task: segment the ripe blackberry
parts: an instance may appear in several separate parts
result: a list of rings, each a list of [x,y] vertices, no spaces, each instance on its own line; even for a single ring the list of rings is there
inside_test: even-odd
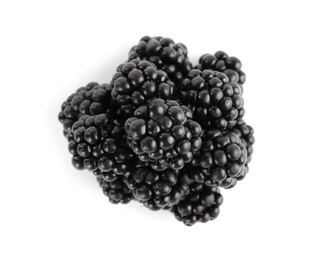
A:
[[[190,193],[177,204],[173,206],[172,211],[178,221],[183,221],[184,225],[191,226],[198,222],[206,223],[210,220],[213,220],[219,215],[220,211],[219,207],[223,202],[223,198],[220,192],[219,188],[215,187],[216,188],[204,187],[203,189]]]
[[[226,53],[222,51],[218,51],[213,55],[209,54],[205,54],[201,56],[199,60],[199,64],[195,67],[198,69],[203,70],[208,69],[217,71],[222,72],[228,76],[230,82],[235,82],[240,84],[244,84],[246,79],[245,73],[241,70],[242,65],[241,61],[237,58],[235,57],[229,57]]]
[[[200,122],[205,129],[214,126],[220,129],[232,128],[236,123],[237,118],[241,118],[244,114],[242,92],[242,86],[234,82],[230,82],[227,76],[223,73],[209,70],[205,70],[201,71],[197,69],[192,69],[187,78],[183,80],[178,93],[179,98],[183,104],[188,104],[195,107],[193,115],[194,120]]]
[[[247,160],[247,151],[237,134],[231,131],[224,133],[216,129],[208,129],[204,134],[202,139],[203,143],[202,147],[192,163],[195,166],[201,167],[204,181],[207,186],[212,187],[217,185],[224,188],[231,188],[235,186],[238,180],[240,180],[243,175],[245,176],[247,170],[246,166]]]
[[[172,39],[168,38],[160,37],[154,37],[144,36],[137,45],[132,47],[129,53],[129,61],[136,58],[139,58],[143,60],[147,60],[155,64],[158,69],[164,70],[168,74],[170,79],[177,84],[184,78],[193,67],[187,56],[188,51],[185,45],[181,43],[175,43]]]
[[[131,115],[135,109],[142,105],[145,105],[149,99],[156,98],[170,99],[174,97],[176,90],[174,83],[169,80],[167,73],[161,70],[158,70],[155,65],[147,61],[142,61],[138,59],[134,59],[129,62],[121,64],[118,68],[110,84],[112,91],[112,98],[120,104],[122,110],[126,116]]]
[[[70,152],[73,156],[72,162],[75,168],[80,169],[87,169],[91,171],[100,170],[103,172],[103,176],[107,176],[109,179],[118,175],[123,175],[128,169],[128,165],[133,156],[133,152],[128,146],[126,142],[125,133],[123,129],[123,125],[119,120],[107,114],[101,114],[97,116],[91,116],[83,115],[78,121],[73,124],[72,129],[68,135],[69,144],[68,147]]]
[[[241,180],[245,177],[249,170],[249,166],[247,165],[251,162],[252,158],[253,150],[253,145],[255,142],[254,133],[254,129],[250,126],[245,123],[243,119],[239,120],[233,130],[241,139],[243,146],[246,148],[247,152],[247,162],[245,166],[246,170],[242,172],[244,173],[237,178],[238,180],[242,179]]]
[[[109,106],[111,98],[111,93],[110,88],[108,84],[104,84],[100,85],[95,82],[91,82],[85,87],[79,88],[76,92],[69,96],[65,102],[61,105],[61,111],[58,116],[59,121],[63,124],[65,136],[69,132],[70,132],[73,124],[83,115],[96,115],[101,113],[105,113]]]
[[[109,201],[114,204],[120,203],[125,204],[129,203],[133,198],[132,194],[130,190],[127,186],[124,179],[125,179],[124,176],[112,174],[116,176],[114,177],[109,180],[107,176],[103,175],[103,174],[100,170],[96,170],[94,173],[96,176],[98,182],[103,191],[104,194],[108,197],[109,197]]]
[[[140,161],[136,161],[132,169],[128,175],[126,181],[127,186],[132,192],[134,198],[138,201],[142,203],[148,208],[152,210],[166,209],[170,209],[174,205],[178,203],[188,190],[188,186],[185,186],[183,182],[180,179],[180,172],[170,169],[160,172],[154,170],[148,165]]]
[[[240,121],[239,119],[233,130],[241,139],[242,142],[245,147],[246,147],[248,155],[248,159],[247,163],[249,163],[251,161],[251,157],[253,153],[253,145],[255,142],[254,134],[254,130],[249,124],[248,126],[242,118]]]
[[[195,121],[191,120],[192,114],[190,109],[185,106],[181,106],[175,101],[169,100],[166,102],[162,99],[156,99],[143,106],[142,106],[134,112],[134,117],[129,118],[125,124],[125,129],[128,136],[128,141],[130,146],[137,155],[140,160],[144,162],[148,162],[154,170],[162,171],[170,167],[175,170],[183,169],[185,163],[190,162],[194,154],[200,149],[202,142],[200,137],[202,130],[201,126]]]

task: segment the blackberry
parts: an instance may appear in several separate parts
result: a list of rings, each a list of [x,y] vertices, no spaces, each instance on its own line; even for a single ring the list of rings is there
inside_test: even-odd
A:
[[[241,139],[243,146],[246,148],[247,152],[247,162],[245,165],[246,170],[245,171],[244,170],[242,175],[238,177],[239,181],[241,178],[241,180],[245,177],[249,170],[249,166],[247,165],[251,162],[253,151],[253,145],[255,142],[254,133],[254,129],[250,126],[245,123],[243,119],[239,120],[233,130]]]
[[[248,159],[247,163],[249,163],[251,161],[251,157],[253,153],[253,145],[255,142],[254,134],[254,130],[249,124],[248,126],[242,118],[240,121],[239,119],[233,130],[236,134],[240,137],[243,144],[246,148],[248,153]]]
[[[198,222],[206,223],[207,222],[216,219],[220,212],[219,206],[223,203],[223,198],[220,192],[219,188],[204,187],[203,189],[190,193],[184,198],[176,205],[172,208],[172,212],[173,212],[177,220],[182,221],[185,225],[190,226]]]
[[[96,176],[98,182],[103,191],[104,194],[108,197],[109,197],[109,201],[114,204],[120,203],[125,204],[129,203],[133,198],[132,194],[129,188],[127,187],[124,176],[118,175],[117,175],[109,180],[108,179],[100,170],[96,170],[94,173]]]
[[[125,124],[125,129],[128,136],[128,141],[130,146],[137,155],[140,160],[144,162],[148,162],[154,170],[162,171],[170,167],[175,170],[183,169],[185,163],[190,162],[194,154],[200,149],[202,142],[201,138],[202,128],[196,121],[191,120],[192,114],[191,110],[185,106],[180,106],[176,101],[168,100],[167,102],[162,99],[156,99],[141,107],[134,112],[134,117],[129,118]]]
[[[233,127],[236,123],[237,118],[241,118],[244,114],[242,92],[242,86],[234,82],[230,82],[227,76],[223,73],[209,70],[205,70],[201,71],[197,69],[192,69],[187,78],[182,81],[178,95],[179,98],[182,103],[194,107],[193,118],[200,123],[206,129],[212,126],[217,127],[222,130]]]
[[[110,84],[112,91],[112,98],[120,104],[122,110],[126,116],[131,115],[135,109],[142,105],[145,105],[147,101],[153,98],[159,97],[167,100],[174,97],[176,90],[174,83],[169,80],[167,73],[161,70],[158,70],[155,65],[147,61],[142,61],[138,59],[134,59],[129,62],[121,64],[118,68]]]
[[[218,51],[213,55],[209,54],[205,54],[201,56],[199,60],[199,64],[195,67],[198,69],[203,70],[208,69],[217,71],[222,72],[228,76],[230,82],[235,82],[240,84],[244,84],[246,79],[245,73],[241,70],[242,65],[241,61],[237,58],[235,57],[229,57],[226,53],[222,51]]]
[[[224,133],[216,129],[208,129],[203,136],[203,144],[198,154],[192,162],[193,165],[201,168],[204,179],[204,183],[209,187],[213,187],[217,185],[224,188],[231,188],[235,186],[238,180],[242,180],[241,176],[245,175],[247,170],[246,166],[247,160],[247,151],[237,134],[231,131]]]
[[[144,36],[137,45],[132,47],[129,53],[129,61],[136,58],[139,58],[143,60],[147,60],[155,64],[159,70],[161,69],[168,73],[170,79],[177,84],[180,83],[183,78],[185,78],[188,73],[193,67],[187,56],[188,51],[185,45],[181,43],[175,43],[172,39],[168,38],[160,37],[154,37]]]
[[[128,165],[133,156],[133,152],[128,146],[126,142],[126,138],[122,123],[117,119],[107,114],[101,114],[97,116],[91,116],[83,115],[78,121],[73,124],[72,129],[68,135],[68,139],[69,143],[68,147],[70,152],[73,156],[72,162],[75,168],[80,169],[87,169],[91,171],[100,170],[102,171],[104,176],[108,176],[108,179],[117,175],[123,175],[128,169]]]
[[[63,124],[65,136],[69,132],[70,132],[73,124],[83,115],[95,115],[106,112],[106,110],[110,107],[109,105],[111,98],[111,93],[110,88],[108,84],[104,84],[100,85],[95,82],[91,82],[85,87],[79,88],[76,92],[69,96],[65,102],[61,105],[61,111],[58,116],[59,121]]]
[[[174,205],[178,203],[181,199],[188,191],[189,187],[184,185],[184,183],[180,180],[181,176],[179,171],[177,171],[170,169],[160,172],[154,170],[148,165],[138,160],[133,166],[131,173],[127,176],[126,183],[128,187],[132,192],[134,198],[138,201],[142,203],[148,208],[152,210],[166,209],[170,209]]]

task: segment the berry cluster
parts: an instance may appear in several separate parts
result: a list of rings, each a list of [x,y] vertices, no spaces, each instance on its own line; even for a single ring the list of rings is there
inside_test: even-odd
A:
[[[221,51],[212,54],[204,54],[194,68],[188,58],[188,51],[185,45],[175,42],[169,38],[144,36],[137,45],[131,48],[127,61],[118,66],[110,84],[90,83],[86,86],[80,88],[62,104],[59,120],[63,125],[63,131],[68,141],[68,149],[72,156],[72,165],[79,170],[86,169],[94,173],[100,186],[110,202],[126,204],[132,200],[138,201],[151,210],[163,209],[173,213],[176,219],[189,226],[199,222],[207,222],[218,217],[223,199],[220,188],[230,189],[247,175],[253,151],[254,131],[243,119],[245,111],[243,105],[243,87],[245,77],[240,60]]]

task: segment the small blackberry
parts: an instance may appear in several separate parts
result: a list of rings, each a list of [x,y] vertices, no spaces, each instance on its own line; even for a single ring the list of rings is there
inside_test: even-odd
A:
[[[119,175],[115,175],[115,173],[112,173],[112,177],[109,181],[107,176],[103,175],[103,173],[99,170],[97,170],[93,173],[96,175],[98,183],[102,189],[104,194],[108,197],[109,197],[109,201],[114,204],[120,203],[125,204],[129,203],[133,198],[132,194],[130,190],[127,186],[124,179],[125,179],[124,176]]]
[[[102,171],[104,176],[111,178],[111,175],[123,175],[128,169],[128,165],[133,155],[133,153],[126,143],[125,133],[123,129],[123,125],[120,121],[107,114],[101,114],[97,116],[91,116],[83,115],[78,121],[74,123],[68,137],[69,143],[68,147],[70,152],[73,156],[72,162],[75,168],[80,169],[87,169],[91,171],[94,171],[98,169]]]
[[[178,93],[179,100],[184,104],[194,106],[193,118],[197,121],[206,129],[212,126],[218,127],[220,129],[232,128],[236,123],[237,118],[241,118],[244,114],[242,93],[243,91],[241,86],[234,82],[230,82],[227,76],[220,72],[216,72],[209,70],[205,70],[201,71],[197,69],[192,69],[187,78],[183,80],[181,85],[179,86],[180,90]]]
[[[183,78],[185,78],[189,71],[193,68],[191,63],[187,57],[188,50],[184,44],[179,43],[175,43],[172,39],[168,38],[160,37],[154,37],[144,36],[137,45],[132,47],[129,53],[129,61],[136,58],[139,58],[143,60],[147,60],[155,64],[158,69],[162,69],[168,74],[170,79],[177,84],[180,83]]]
[[[245,166],[246,170],[242,172],[244,173],[241,175],[236,179],[241,180],[245,177],[249,170],[249,166],[247,165],[251,162],[252,158],[253,150],[253,145],[255,142],[254,133],[254,129],[250,126],[245,123],[243,119],[239,120],[238,121],[236,125],[233,129],[233,130],[241,139],[243,146],[246,148],[247,152],[247,162]]]
[[[226,53],[222,51],[218,51],[213,55],[209,54],[205,54],[200,57],[199,62],[199,63],[195,68],[202,70],[208,69],[217,71],[222,72],[228,76],[230,82],[235,82],[240,84],[244,84],[246,79],[245,73],[241,70],[242,64],[240,60],[238,58],[234,57],[229,57]]]
[[[148,162],[154,170],[163,171],[169,167],[175,170],[183,169],[185,163],[190,162],[194,154],[200,149],[202,142],[200,137],[202,130],[201,126],[196,122],[191,120],[192,114],[189,108],[185,106],[181,106],[175,101],[170,100],[166,102],[162,99],[156,99],[141,107],[134,112],[134,117],[129,118],[125,124],[125,129],[128,136],[128,141],[130,146],[137,155],[140,160],[144,162]]]
[[[138,59],[134,59],[129,62],[121,64],[118,68],[110,84],[112,88],[112,98],[118,102],[121,106],[122,111],[126,114],[129,115],[133,113],[135,109],[142,105],[146,105],[146,102],[150,99],[159,97],[167,100],[173,98],[176,90],[174,83],[169,80],[167,73],[161,70],[158,70],[155,65],[147,61],[142,61]]]
[[[205,132],[202,139],[203,143],[202,147],[192,163],[195,166],[201,167],[203,170],[201,171],[204,177],[204,183],[208,186],[213,187],[217,185],[224,188],[231,188],[236,185],[238,178],[241,179],[241,176],[245,175],[247,170],[245,166],[247,162],[247,151],[237,134],[231,131],[224,133],[216,129],[210,129]]]
[[[233,130],[236,134],[240,137],[243,144],[246,148],[248,153],[248,159],[247,163],[249,163],[251,161],[251,157],[253,153],[253,145],[255,142],[254,133],[254,129],[249,125],[247,125],[243,119],[239,120],[238,120],[236,125]]]
[[[95,82],[91,82],[85,87],[79,88],[76,92],[69,96],[65,102],[61,105],[61,111],[58,116],[59,121],[63,124],[65,136],[69,132],[70,132],[73,124],[83,115],[96,115],[101,113],[105,113],[110,106],[109,105],[111,98],[111,93],[110,88],[108,84],[104,84],[100,85]]]
[[[139,162],[134,167],[131,174],[127,177],[126,182],[127,186],[132,192],[134,198],[138,201],[142,203],[148,208],[152,210],[166,209],[170,209],[174,205],[179,202],[181,198],[185,195],[188,190],[188,186],[183,186],[179,180],[180,176],[179,171],[168,169],[162,172],[159,172],[154,170],[146,164]]]
[[[172,210],[177,220],[182,221],[185,225],[190,226],[198,222],[206,223],[210,220],[213,220],[219,215],[220,211],[219,207],[223,202],[223,198],[220,192],[219,188],[215,187],[216,188],[205,187],[200,190],[195,191],[190,193],[177,204],[173,206]]]

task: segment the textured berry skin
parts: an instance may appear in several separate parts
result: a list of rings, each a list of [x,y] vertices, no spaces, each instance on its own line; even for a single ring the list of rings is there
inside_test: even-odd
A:
[[[216,187],[212,188],[204,186],[198,190],[193,191],[186,196],[182,198],[180,202],[171,209],[178,221],[183,221],[184,225],[191,226],[198,222],[206,223],[207,222],[216,219],[220,212],[219,206],[223,203],[223,198],[220,192],[219,188]]]
[[[180,181],[180,171],[176,171],[171,169],[168,169],[162,172],[154,171],[149,165],[144,163],[140,161],[136,161],[131,172],[127,177],[126,182],[128,187],[132,192],[134,198],[138,201],[144,204],[144,206],[152,210],[166,209],[170,209],[174,205],[178,203],[181,199],[188,191],[188,186],[184,186],[182,181]]]
[[[209,54],[205,54],[200,57],[199,62],[199,63],[195,68],[202,70],[208,69],[220,72],[222,72],[228,76],[230,82],[235,82],[241,84],[241,85],[245,83],[246,78],[245,73],[241,70],[242,66],[241,62],[238,58],[234,57],[229,57],[226,53],[222,51],[218,51],[213,55]]]
[[[94,173],[100,186],[102,189],[105,196],[109,197],[109,201],[114,204],[120,203],[125,204],[129,203],[133,198],[132,193],[128,187],[127,186],[125,181],[125,177],[120,175],[114,175],[114,173],[112,173],[112,175],[110,179],[99,170],[98,170],[94,172]]]
[[[170,168],[177,170],[182,169],[186,163],[190,162],[194,154],[200,149],[202,142],[201,137],[202,129],[200,125],[191,119],[192,114],[189,108],[185,106],[181,106],[175,101],[170,100],[166,102],[162,99],[155,99],[146,106],[141,107],[135,111],[134,116],[128,119],[125,124],[125,129],[128,136],[129,145],[137,155],[141,161],[149,163],[154,170],[161,171]]]
[[[246,162],[247,164],[247,151],[241,140],[237,134],[231,131],[224,133],[216,129],[206,130],[203,136],[203,145],[197,157],[192,162],[193,166],[199,167],[200,177],[208,187],[214,187],[217,185],[224,188],[231,188],[235,186],[238,180],[240,180],[246,175],[247,171]]]
[[[216,127],[222,130],[231,128],[236,124],[236,120],[244,115],[242,92],[243,92],[242,86],[234,82],[230,82],[227,76],[222,73],[209,70],[205,70],[201,71],[197,69],[192,69],[187,78],[183,80],[179,88],[178,99],[184,104],[194,107],[193,119],[200,123],[205,129],[207,129],[212,126]]]
[[[69,146],[69,150],[73,157],[72,161],[75,168],[80,169],[87,169],[91,171],[101,170],[104,176],[112,177],[110,175],[123,175],[128,170],[128,166],[134,154],[132,152],[126,143],[125,133],[123,129],[123,124],[118,119],[114,119],[112,116],[105,114],[101,114],[97,116],[82,116],[80,120],[74,123],[71,130],[68,135]]]
[[[110,88],[108,84],[104,84],[100,85],[95,82],[91,82],[85,87],[79,88],[76,92],[69,96],[65,102],[61,105],[61,111],[58,116],[59,121],[63,124],[64,131],[65,135],[71,130],[73,124],[83,115],[97,115],[101,113],[105,113],[110,106],[109,106],[111,99],[111,93]]]
[[[112,98],[120,104],[121,108],[125,115],[129,116],[139,107],[146,104],[150,99],[155,98],[170,99],[174,97],[176,90],[175,84],[169,80],[167,73],[157,69],[155,65],[147,61],[142,61],[138,59],[134,59],[129,62],[124,63],[119,66],[110,84],[112,91]]]
[[[192,69],[192,65],[187,56],[188,51],[185,45],[180,43],[175,43],[172,39],[163,37],[154,37],[144,36],[137,45],[132,47],[129,53],[129,61],[133,59],[138,58],[149,61],[155,64],[158,69],[162,69],[168,74],[170,79],[177,84],[181,82],[181,81],[188,73]]]

